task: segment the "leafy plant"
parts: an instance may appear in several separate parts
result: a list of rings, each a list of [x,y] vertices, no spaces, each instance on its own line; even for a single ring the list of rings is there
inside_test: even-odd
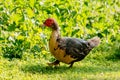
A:
[[[76,0],[72,1],[68,0],[63,1],[59,0],[58,1],[50,0],[42,1],[44,0],[24,0],[24,2],[21,0],[2,0],[0,3],[0,41],[2,46],[0,47],[1,49],[0,51],[6,56],[10,55],[16,57],[19,55],[20,59],[24,52],[35,54],[36,52],[40,53],[44,50],[48,51],[48,44],[47,44],[49,37],[50,33],[50,29],[44,29],[44,32],[40,26],[46,18],[51,17],[56,19],[61,29],[61,34],[64,36],[75,37],[84,39],[88,39],[95,36],[99,36],[100,37],[102,41],[103,47],[99,48],[103,51],[106,51],[110,49],[112,50],[112,44],[116,42],[119,38],[115,36],[120,35],[119,28],[120,24],[120,18],[119,13],[120,15],[119,6],[120,5],[119,1],[112,0],[102,1],[101,0],[97,1],[82,1]],[[12,38],[11,39],[11,40],[8,39]]]

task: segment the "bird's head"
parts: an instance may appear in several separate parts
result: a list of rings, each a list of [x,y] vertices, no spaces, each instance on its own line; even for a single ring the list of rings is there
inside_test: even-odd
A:
[[[48,18],[48,20],[47,18],[43,24],[45,24],[43,25],[49,27],[55,30],[58,29],[58,25],[56,21],[54,21],[56,20],[52,18]]]
[[[51,18],[49,18],[45,20],[44,25],[50,27],[52,27],[55,22],[55,20]]]

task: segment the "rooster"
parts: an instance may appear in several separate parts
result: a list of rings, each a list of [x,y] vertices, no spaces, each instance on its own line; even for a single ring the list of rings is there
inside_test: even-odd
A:
[[[61,37],[59,27],[55,19],[51,18],[47,18],[49,19],[46,19],[44,23],[43,24],[43,25],[48,27],[52,29],[52,32],[50,38],[49,45],[49,49],[51,53],[56,59],[57,60],[51,63],[48,63],[48,65],[55,66],[59,65],[60,61],[61,62],[71,65],[68,67],[72,67],[74,63],[82,60],[87,56],[90,51],[100,43],[100,38],[98,37],[93,37],[93,38],[86,41],[78,38],[65,37]]]

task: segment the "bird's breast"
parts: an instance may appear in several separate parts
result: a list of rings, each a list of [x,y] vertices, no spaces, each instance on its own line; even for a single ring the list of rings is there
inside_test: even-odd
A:
[[[59,44],[56,39],[57,38],[51,37],[49,43],[49,48],[51,53],[55,58],[61,62],[63,62],[68,64],[75,60],[75,59],[70,56],[71,55],[66,55],[65,49],[62,49],[58,47]]]

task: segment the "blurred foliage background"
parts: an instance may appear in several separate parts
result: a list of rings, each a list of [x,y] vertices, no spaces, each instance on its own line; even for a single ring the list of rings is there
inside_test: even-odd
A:
[[[46,27],[43,31],[39,24],[42,24],[44,20],[50,17],[55,18],[57,21],[61,29],[61,34],[62,36],[75,37],[83,39],[87,39],[91,38],[95,36],[99,36],[101,39],[101,43],[99,47],[94,50],[93,49],[93,53],[97,51],[99,55],[99,53],[103,53],[102,56],[107,55],[106,58],[109,59],[120,59],[120,1],[118,0],[55,0],[5,0],[0,0],[0,56],[10,58],[10,59],[15,58],[23,59],[29,57],[27,56],[34,55],[30,57],[36,58],[37,57],[41,58],[42,57],[46,58],[47,54],[48,53],[49,53],[48,45],[48,41],[50,36],[51,30],[47,28]]]

